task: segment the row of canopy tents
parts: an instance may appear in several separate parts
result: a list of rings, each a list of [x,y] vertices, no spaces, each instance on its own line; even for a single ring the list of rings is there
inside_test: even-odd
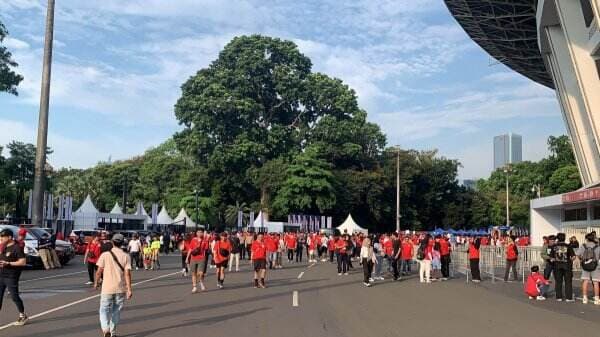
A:
[[[183,207],[174,219],[169,215],[164,205],[158,213],[155,220],[146,211],[142,202],[138,202],[136,212],[132,214],[124,214],[122,209],[117,201],[111,211],[107,213],[99,212],[91,199],[89,194],[80,207],[73,213],[74,223],[74,229],[94,229],[98,227],[98,223],[103,219],[108,219],[108,223],[121,223],[126,220],[135,220],[142,221],[144,225],[144,229],[148,229],[148,226],[159,225],[167,226],[170,225],[185,225],[187,227],[196,227],[196,223],[190,218]]]

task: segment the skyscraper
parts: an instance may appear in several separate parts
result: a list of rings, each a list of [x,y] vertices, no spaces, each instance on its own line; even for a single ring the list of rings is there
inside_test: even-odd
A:
[[[494,137],[494,170],[496,170],[510,164],[518,163],[522,161],[522,137],[519,135],[511,133],[507,134],[501,135]]]

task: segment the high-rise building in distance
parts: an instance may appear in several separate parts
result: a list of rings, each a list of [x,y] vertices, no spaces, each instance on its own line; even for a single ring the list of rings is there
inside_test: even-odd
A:
[[[522,161],[522,137],[519,135],[511,133],[507,134],[501,135],[494,137],[494,170],[504,167],[508,164],[518,163]]]

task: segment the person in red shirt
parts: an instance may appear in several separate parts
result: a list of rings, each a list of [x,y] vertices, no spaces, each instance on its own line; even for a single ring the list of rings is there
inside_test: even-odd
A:
[[[348,244],[347,242],[348,238],[346,234],[343,237],[338,239],[335,243],[335,248],[338,255],[338,276],[343,274],[348,275],[348,255],[347,248]]]
[[[329,259],[330,263],[333,263],[335,255],[335,237],[331,236],[328,238],[327,245],[327,249],[329,253]]]
[[[309,251],[308,261],[309,263],[316,262],[315,257],[315,246],[316,248],[315,236],[316,235],[313,234],[309,235],[307,240],[308,246],[308,253]]]
[[[215,263],[217,270],[217,287],[222,290],[224,286],[225,270],[228,264],[229,256],[232,248],[226,232],[222,232],[220,236],[220,240],[215,243],[214,248],[213,254]]]
[[[450,259],[451,253],[451,247],[449,241],[448,243],[448,238],[441,237],[439,241],[440,253],[441,270],[442,276],[442,280],[447,280],[450,276],[450,268],[451,257]]]
[[[93,285],[94,283],[95,274],[97,270],[96,264],[100,256],[101,252],[101,248],[99,238],[97,234],[95,234],[91,242],[87,246],[84,256],[84,262],[87,266],[89,279],[86,285]]]
[[[528,277],[525,286],[525,292],[529,297],[529,299],[545,300],[546,296],[549,286],[549,281],[544,278],[544,276],[539,273],[539,266],[531,266],[531,273]]]
[[[512,238],[509,237],[506,241],[507,242],[506,247],[506,265],[504,278],[504,282],[508,282],[508,279],[511,268],[513,272],[513,281],[517,281],[517,273],[516,266],[518,258],[518,251],[517,246],[514,242]]]
[[[481,281],[479,261],[480,261],[480,254],[479,250],[481,243],[479,238],[476,239],[470,238],[469,241],[468,255],[469,259],[471,274],[473,282],[477,283]]]
[[[405,236],[402,243],[401,248],[401,270],[403,275],[407,275],[410,274],[411,270],[411,264],[413,257],[413,245],[410,240],[408,236]]]
[[[266,270],[266,266],[267,248],[264,242],[262,233],[258,235],[252,246],[251,251],[251,260],[253,261],[254,271],[254,288],[266,288],[265,282]]]
[[[25,241],[27,233],[27,230],[24,228],[20,228],[18,232],[18,234],[16,242],[19,246],[20,248],[24,250],[25,246]]]
[[[290,233],[286,238],[284,241],[287,248],[288,258],[288,262],[293,262],[294,260],[294,253],[297,247],[297,239],[295,235],[296,234]]]
[[[189,241],[187,251],[186,260],[192,275],[192,293],[196,293],[197,289],[196,285],[199,284],[202,291],[206,290],[205,286],[203,282],[206,268],[207,259],[206,253],[209,248],[209,239],[204,235],[204,231],[202,229],[198,229],[194,238]]]

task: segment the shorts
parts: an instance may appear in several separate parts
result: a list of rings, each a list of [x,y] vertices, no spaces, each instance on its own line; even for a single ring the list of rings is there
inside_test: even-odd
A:
[[[582,280],[590,280],[594,282],[600,282],[600,269],[597,269],[591,272],[589,271],[582,270],[581,279]]]
[[[219,268],[227,268],[228,266],[228,260],[225,260],[219,263],[216,263],[216,267]]]
[[[254,260],[254,270],[257,272],[261,270],[266,269],[266,259],[256,259],[258,260]]]
[[[190,263],[190,269],[192,273],[196,273],[199,271],[203,272],[204,274],[206,271],[206,259],[201,259],[203,260],[195,260],[197,261],[191,260]]]

